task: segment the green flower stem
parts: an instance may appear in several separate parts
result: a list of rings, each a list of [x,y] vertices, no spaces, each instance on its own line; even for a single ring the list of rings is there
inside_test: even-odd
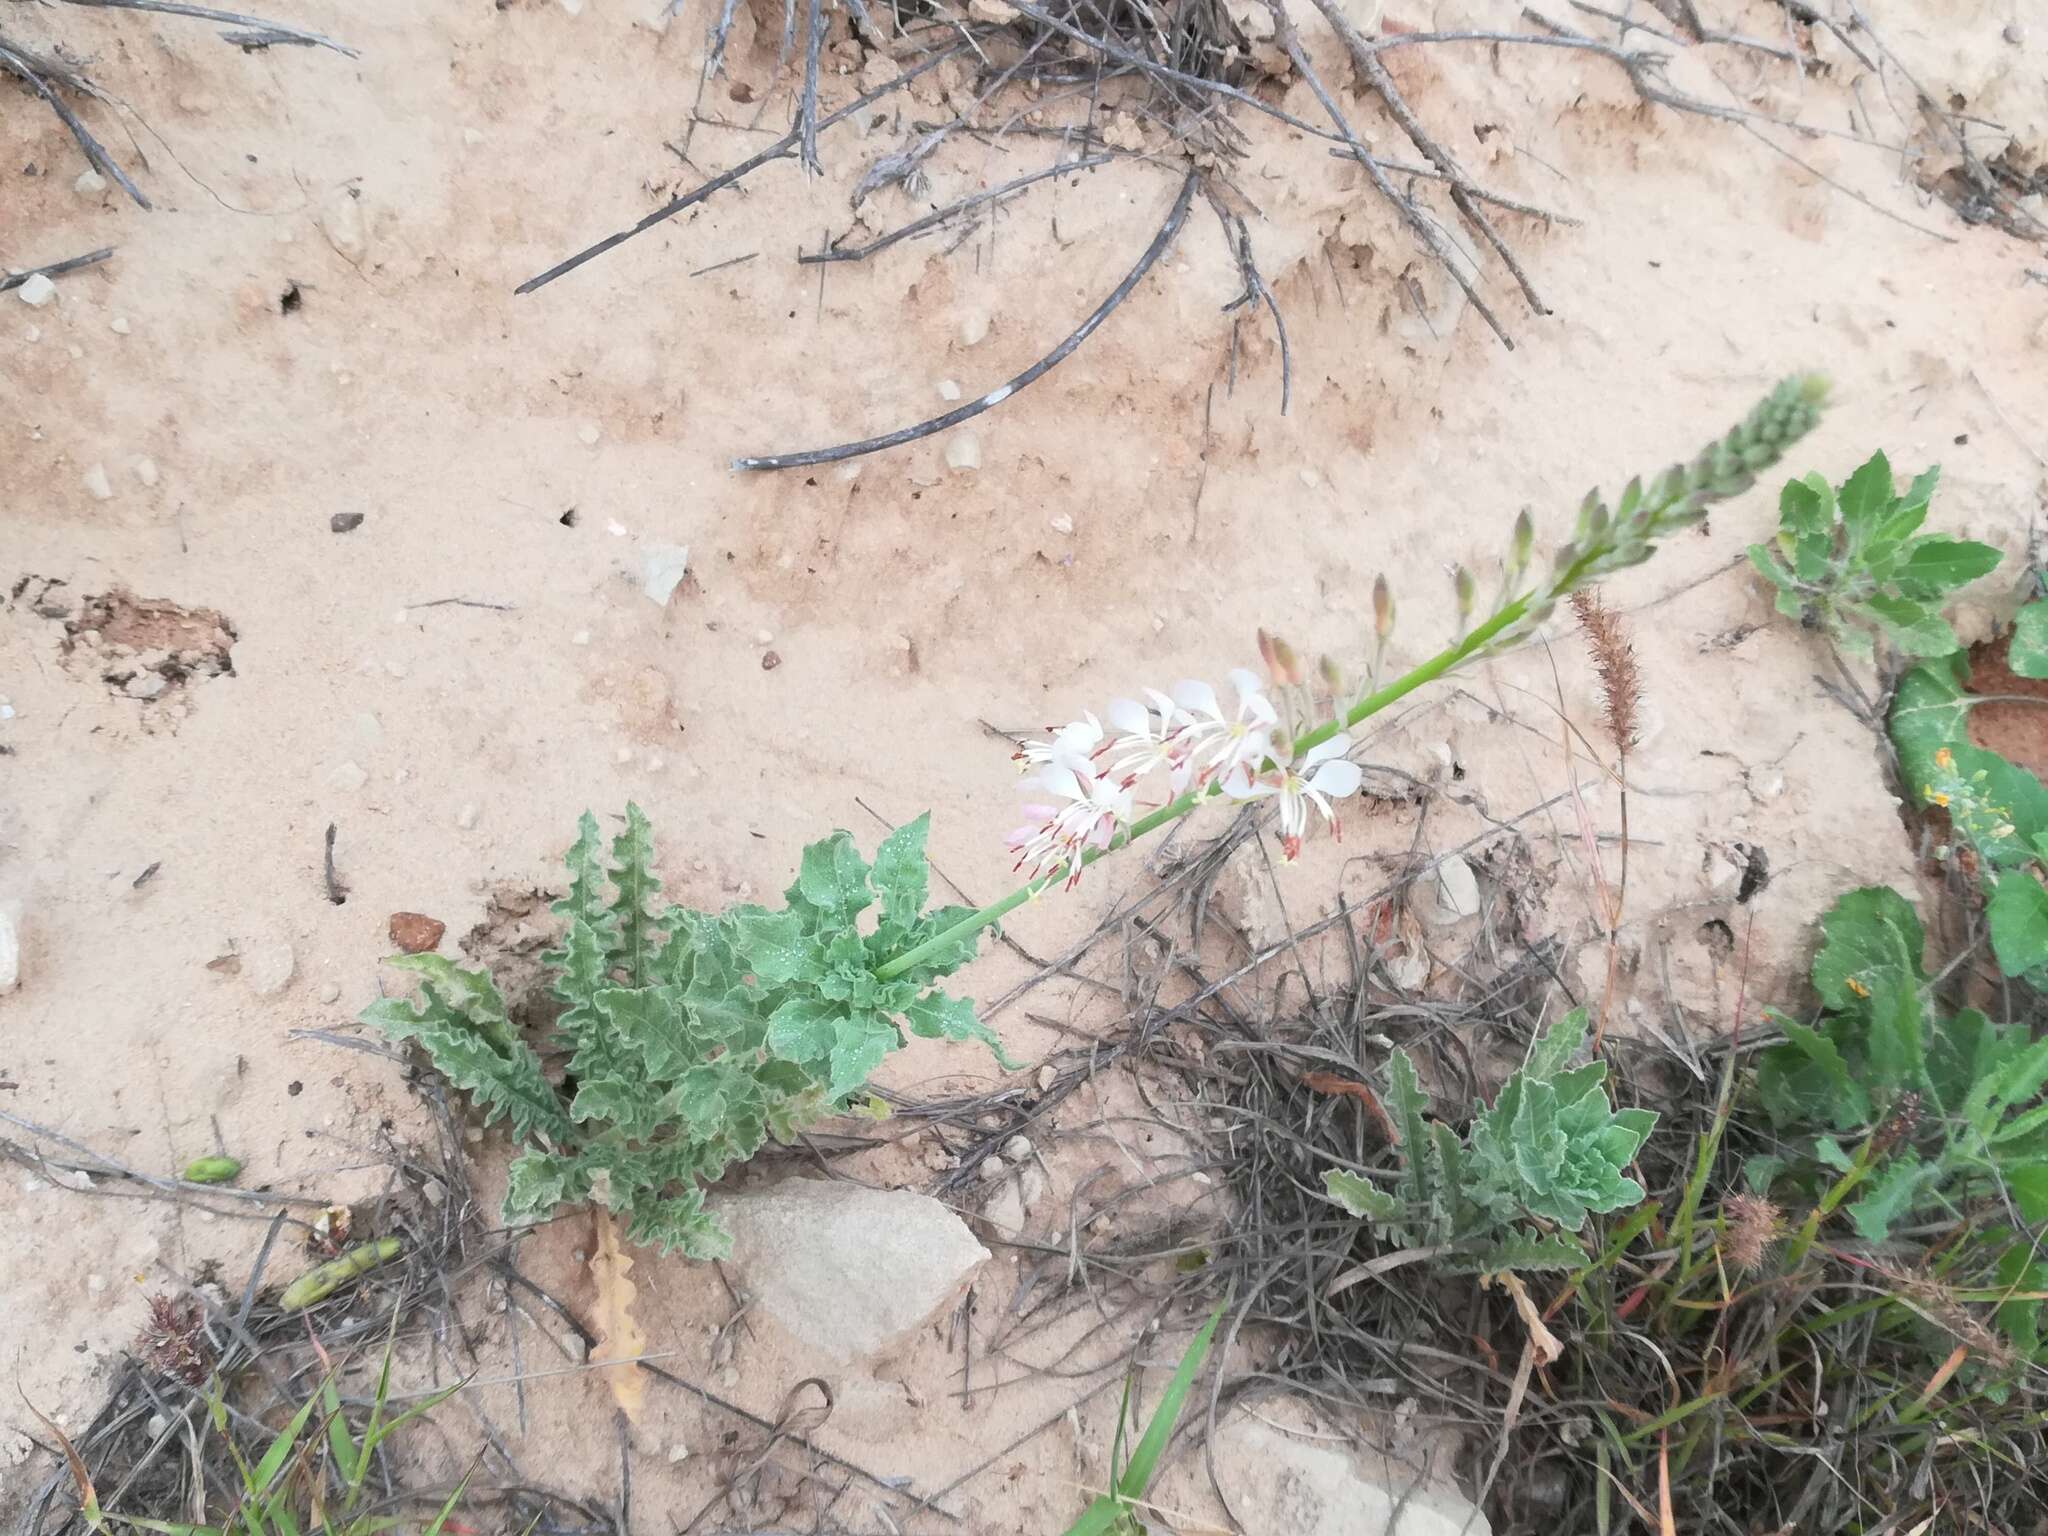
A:
[[[1513,600],[1468,635],[1357,704],[1342,720],[1331,720],[1292,742],[1295,758],[1339,732],[1353,727],[1410,693],[1449,672],[1481,650],[1528,614],[1533,592]],[[933,953],[942,951],[993,923],[1065,878],[1070,870],[1064,866],[991,903],[878,968],[876,978],[885,982],[901,975]],[[1213,788],[1184,794],[1131,823],[1105,847],[1086,850],[1079,860],[1082,868],[1181,817],[1214,794]],[[1280,766],[1268,760],[1262,767],[1268,770]]]

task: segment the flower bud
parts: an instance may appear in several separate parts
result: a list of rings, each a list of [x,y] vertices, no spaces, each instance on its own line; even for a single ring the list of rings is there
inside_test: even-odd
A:
[[[1344,679],[1341,667],[1337,660],[1325,652],[1319,657],[1318,668],[1321,679],[1326,689],[1334,696],[1341,696],[1344,691]]]
[[[1470,571],[1460,563],[1454,569],[1453,578],[1458,620],[1461,631],[1470,618],[1476,601],[1476,583]]]
[[[1299,686],[1305,680],[1305,673],[1298,655],[1286,641],[1276,635],[1271,641],[1275,664],[1275,675],[1282,683]]]
[[[1375,635],[1382,644],[1388,639],[1394,626],[1395,610],[1389,584],[1383,574],[1376,578],[1373,591],[1373,606]]]

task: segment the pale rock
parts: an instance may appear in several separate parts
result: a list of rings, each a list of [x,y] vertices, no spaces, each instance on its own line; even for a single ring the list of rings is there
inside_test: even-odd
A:
[[[341,994],[341,990],[338,984],[331,981],[322,984],[318,990],[317,995],[319,1002],[324,1005],[331,1005],[339,1001]]]
[[[970,348],[976,346],[986,338],[990,329],[990,319],[986,311],[978,306],[966,311],[962,317],[960,331],[962,345]]]
[[[982,1208],[982,1216],[991,1235],[996,1239],[1014,1241],[1022,1235],[1027,1217],[1026,1206],[1019,1180],[1011,1179],[1003,1182]]]
[[[691,1454],[688,1447],[685,1443],[678,1441],[668,1448],[666,1459],[670,1465],[677,1465],[687,1460]]]
[[[22,302],[32,307],[41,307],[49,302],[56,294],[56,284],[46,273],[37,272],[30,275],[15,291]]]
[[[1016,8],[1004,0],[970,0],[968,8],[971,19],[994,25],[1006,25],[1016,20],[1020,14]]]
[[[113,490],[103,463],[94,462],[80,479],[85,489],[95,500],[106,501],[112,498]]]
[[[104,1275],[94,1273],[87,1275],[86,1286],[89,1293],[95,1295],[103,1295],[107,1288],[107,1281]]]
[[[168,1428],[168,1420],[162,1412],[153,1412],[145,1423],[146,1432],[152,1441],[162,1439]]]
[[[578,646],[588,646],[591,641],[591,632],[587,630],[578,630],[571,636],[571,643]]]
[[[1418,951],[1408,951],[1384,961],[1382,967],[1390,984],[1400,992],[1411,993],[1419,991],[1427,984],[1432,968],[1428,954]]]
[[[1008,1171],[1008,1165],[1001,1155],[991,1154],[984,1158],[977,1168],[977,1176],[984,1181],[993,1182],[1001,1179]]]
[[[464,145],[473,147],[480,144],[484,141],[484,135],[478,130],[472,127],[466,127],[461,131]]]
[[[1021,1133],[1007,1139],[1001,1149],[1003,1157],[1013,1164],[1021,1165],[1033,1156],[1033,1146],[1029,1138]]]
[[[279,941],[257,946],[242,956],[241,976],[257,996],[274,996],[284,991],[294,977],[296,966],[295,952],[288,942]]]
[[[145,456],[137,459],[132,466],[135,477],[145,487],[154,487],[158,483],[160,476],[159,468],[153,458]]]
[[[7,908],[0,906],[0,993],[12,991],[18,986],[20,977],[20,940],[17,914]]]
[[[1477,877],[1468,862],[1461,855],[1451,854],[1437,864],[1435,884],[1435,910],[1441,920],[1449,922],[1476,915],[1481,908]]]
[[[952,1301],[989,1255],[958,1218],[937,1201],[907,1190],[879,1191],[848,1183],[797,1178],[760,1192],[736,1194],[714,1200],[714,1208],[735,1237],[730,1265],[740,1288],[754,1296],[757,1307],[805,1345],[842,1363],[873,1356],[904,1339]]]
[[[24,329],[24,338],[26,342],[32,345],[40,341],[42,333],[40,326],[30,325]]]
[[[73,182],[75,192],[86,195],[95,195],[105,191],[108,185],[104,177],[95,170],[89,168],[81,173]]]
[[[159,673],[146,671],[137,674],[124,685],[123,692],[127,697],[143,701],[152,701],[162,696],[168,686],[167,680]]]
[[[773,644],[775,638],[773,632],[764,628],[756,631],[754,636],[755,644],[762,646],[768,646]]]
[[[368,773],[352,761],[345,761],[331,770],[326,779],[330,787],[348,794],[361,790],[368,781]]]
[[[1234,1507],[1264,1512],[1264,1529],[1293,1536],[1492,1536],[1488,1519],[1452,1486],[1418,1479],[1414,1468],[1385,1454],[1359,1459],[1326,1439],[1316,1444],[1296,1439],[1260,1419],[1240,1417],[1229,1420],[1216,1435],[1214,1471],[1219,1486]]]
[[[939,381],[937,385],[937,392],[942,400],[950,402],[958,401],[961,397],[961,389],[957,381],[947,378]]]
[[[964,431],[954,435],[949,441],[945,453],[945,460],[949,468],[958,471],[977,471],[982,461],[978,437],[972,431]]]
[[[1047,1180],[1044,1169],[1035,1160],[1018,1169],[1015,1181],[1021,1206],[1026,1215],[1043,1199],[1047,1191]]]
[[[585,0],[557,0],[561,7],[570,17],[579,17],[585,9]]]
[[[353,265],[360,265],[367,254],[369,241],[368,221],[359,198],[344,186],[331,192],[318,210],[316,221],[324,237],[337,254]]]
[[[110,330],[116,334],[127,335],[131,333],[132,328],[129,320],[124,316],[117,315],[110,320],[109,325]]]
[[[594,447],[600,441],[602,433],[599,426],[593,423],[586,422],[580,426],[577,431],[578,440],[586,447]]]
[[[1049,1092],[1058,1081],[1058,1069],[1050,1064],[1041,1066],[1037,1075],[1037,1087],[1041,1093]]]
[[[478,825],[479,809],[473,802],[463,804],[456,813],[455,822],[458,829],[466,831],[474,829]]]
[[[650,543],[642,546],[640,553],[643,594],[658,606],[666,607],[687,572],[689,552],[688,546],[663,543]]]
[[[1049,524],[1054,531],[1064,535],[1072,535],[1076,526],[1073,517],[1069,514],[1063,512],[1053,516],[1049,520]]]

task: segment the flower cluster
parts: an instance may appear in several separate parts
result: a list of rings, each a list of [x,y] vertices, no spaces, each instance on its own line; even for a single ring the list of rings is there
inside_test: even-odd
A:
[[[1259,678],[1246,669],[1230,673],[1231,707],[1204,681],[1183,681],[1170,694],[1147,688],[1144,701],[1113,699],[1101,720],[1091,712],[1062,727],[1049,727],[1044,740],[1026,742],[1013,754],[1035,799],[1024,807],[1026,821],[1007,839],[1019,869],[1035,879],[1064,872],[1069,887],[1078,880],[1087,851],[1112,847],[1135,813],[1141,780],[1162,774],[1173,797],[1276,798],[1282,847],[1288,861],[1297,858],[1312,808],[1341,833],[1334,802],[1357,791],[1363,775],[1347,758],[1349,736],[1337,732],[1294,759],[1281,730],[1281,717]]]

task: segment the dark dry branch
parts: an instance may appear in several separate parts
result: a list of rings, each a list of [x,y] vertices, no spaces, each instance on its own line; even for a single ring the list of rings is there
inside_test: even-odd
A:
[[[115,247],[104,247],[92,252],[46,265],[27,269],[21,272],[0,275],[0,292],[5,292],[26,283],[34,274],[55,277],[90,266],[108,259],[114,254]]]
[[[1181,189],[1164,222],[1134,268],[1078,328],[1047,354],[1008,382],[980,398],[927,421],[876,437],[827,448],[733,460],[734,470],[781,470],[837,462],[913,442],[960,424],[996,406],[1050,371],[1080,346],[1127,297],[1167,249],[1183,223],[1199,177],[1192,169],[1183,179]]]
[[[1226,243],[1239,270],[1245,291],[1224,306],[1222,311],[1227,315],[1255,302],[1263,302],[1273,319],[1280,356],[1282,381],[1280,414],[1286,416],[1291,400],[1291,356],[1285,324],[1275,296],[1256,265],[1246,221],[1232,210],[1228,210],[1212,191],[1208,199],[1222,227]],[[1206,476],[1207,461],[1208,417],[1205,405],[1203,464]]]
[[[1118,158],[1113,153],[1099,153],[1075,160],[1059,162],[1016,178],[998,187],[959,200],[925,215],[862,245],[849,247],[835,243],[822,251],[798,254],[800,265],[863,260],[899,242],[938,227],[965,213],[1007,197],[1042,180],[1098,167]]]
[[[124,172],[64,100],[60,91],[68,89],[103,99],[88,78],[53,59],[32,52],[0,36],[0,69],[17,77],[48,106],[71,135],[94,168],[117,183],[139,207],[150,210],[154,206]]]
[[[633,225],[594,244],[519,285],[514,291],[517,296],[532,292],[737,182],[764,164],[788,156],[800,141],[800,129],[792,129],[764,150],[663,205]],[[934,53],[894,79],[865,94],[816,122],[815,131],[823,131],[892,93],[909,85],[912,81],[965,48],[962,44]]]

